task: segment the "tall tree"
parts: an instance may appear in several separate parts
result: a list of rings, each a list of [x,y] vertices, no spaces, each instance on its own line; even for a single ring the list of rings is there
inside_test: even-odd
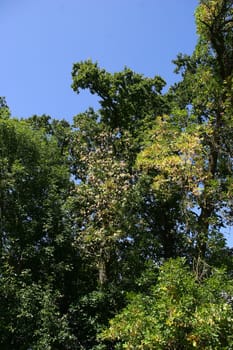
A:
[[[73,135],[73,141],[72,154],[75,159],[74,161],[75,175],[78,181],[76,188],[71,197],[73,211],[77,215],[75,220],[77,248],[83,250],[83,254],[89,256],[98,270],[98,279],[101,286],[107,281],[107,266],[116,247],[116,243],[119,239],[123,239],[128,233],[122,228],[127,225],[124,221],[125,210],[124,207],[127,200],[128,192],[132,179],[126,159],[123,158],[124,152],[122,145],[122,139],[119,135],[118,129],[111,131],[102,123],[96,120],[97,116],[88,114],[75,117],[75,125],[78,129]]]
[[[85,210],[86,216],[77,214],[77,221],[81,216],[83,220],[78,229],[82,232],[81,236],[88,240],[90,247],[98,238],[99,244],[98,252],[106,250],[100,245],[108,245],[114,252],[114,241],[115,246],[128,239],[133,241],[132,232],[138,231],[141,226],[142,217],[141,213],[133,211],[132,192],[135,188],[135,198],[136,198],[138,175],[134,168],[134,163],[138,150],[142,147],[143,131],[151,126],[152,120],[159,114],[169,110],[165,100],[161,94],[161,90],[165,83],[160,77],[146,78],[126,68],[121,72],[112,74],[99,68],[97,64],[89,61],[74,64],[72,75],[73,79],[73,88],[78,94],[80,89],[88,88],[92,94],[96,94],[100,99],[100,109],[97,114],[92,110],[75,118],[75,136],[72,148],[73,167],[74,175],[79,181],[76,187],[76,196],[79,206],[82,201],[84,207],[90,207]],[[97,255],[93,245],[92,249],[97,259]],[[86,233],[91,229],[92,235]],[[85,198],[86,206],[84,202],[80,198]],[[131,210],[129,203],[131,197]],[[107,269],[103,267],[102,271]]]
[[[68,348],[70,334],[68,324],[64,315],[65,310],[63,305],[61,295],[65,292],[64,282],[74,262],[70,260],[71,241],[67,236],[67,232],[64,226],[64,219],[63,206],[70,187],[69,169],[61,154],[56,137],[49,136],[42,129],[34,131],[28,122],[9,118],[5,118],[5,113],[0,120],[0,160],[1,164],[0,185],[0,204],[1,264],[0,268],[1,274],[0,288],[1,298],[1,323],[1,338],[0,342],[2,348],[42,348],[47,341],[47,348],[65,346],[66,341]]]
[[[137,153],[144,148],[145,130],[149,130],[152,126],[157,116],[169,112],[169,108],[167,98],[160,93],[165,83],[160,77],[151,78],[147,78],[133,72],[127,68],[120,72],[112,74],[105,71],[90,61],[85,61],[74,65],[72,74],[73,78],[73,89],[78,92],[82,89],[88,88],[92,94],[96,94],[100,99],[100,104],[101,108],[98,112],[98,121],[117,134],[118,142],[122,143],[120,160],[125,159],[128,164],[128,170],[130,174],[134,175],[134,184],[140,180],[142,184],[134,187],[140,197],[141,203],[136,206],[141,209],[138,213],[138,221],[144,221],[144,238],[146,234],[150,237],[148,244],[148,248],[157,245],[160,249],[164,251],[164,256],[172,256],[173,252],[171,241],[175,241],[175,235],[174,235],[176,223],[175,216],[175,211],[169,214],[167,210],[161,209],[161,201],[157,196],[156,200],[148,185],[150,179],[141,178],[139,174],[139,170],[134,168]],[[151,238],[156,238],[161,230],[162,225],[164,228],[163,233],[168,232],[166,227],[170,226],[170,233],[169,238],[163,239],[164,235],[160,234],[160,238],[152,244]],[[174,196],[174,203],[178,200],[177,194]],[[145,250],[145,255],[151,254]],[[159,222],[160,217],[162,222],[160,226]],[[119,150],[117,156],[119,160]],[[145,241],[141,234],[141,239]],[[164,209],[167,205],[168,204],[164,204]],[[153,258],[156,256],[153,252]],[[140,239],[138,234],[137,239]]]
[[[211,237],[218,235],[221,228],[232,221],[232,146],[230,141],[232,137],[232,62],[230,58],[232,54],[232,1],[201,1],[196,13],[199,41],[192,57],[179,55],[176,61],[178,71],[182,72],[183,79],[171,90],[173,111],[169,117],[163,117],[157,121],[154,131],[150,133],[151,144],[142,153],[138,159],[138,165],[147,170],[152,169],[157,171],[153,187],[163,192],[163,196],[168,197],[175,191],[184,194],[181,203],[183,215],[179,220],[180,227],[185,226],[186,238],[192,242],[198,256],[207,257],[211,247]]]

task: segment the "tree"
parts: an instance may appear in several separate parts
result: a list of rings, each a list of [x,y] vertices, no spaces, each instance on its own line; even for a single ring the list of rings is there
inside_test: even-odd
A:
[[[0,118],[3,119],[8,119],[10,116],[10,111],[8,106],[6,102],[6,99],[4,97],[0,97]]]
[[[73,70],[73,89],[78,92],[85,87],[100,97],[100,109],[97,113],[91,109],[75,117],[70,146],[71,171],[76,181],[76,185],[69,197],[67,209],[70,213],[70,220],[71,232],[75,239],[74,246],[81,256],[89,270],[89,274],[94,272],[90,289],[74,303],[74,315],[81,309],[82,317],[76,321],[78,332],[85,334],[88,328],[89,340],[82,339],[83,347],[88,348],[95,343],[96,328],[103,326],[111,316],[121,308],[124,303],[124,293],[135,286],[136,277],[140,275],[149,256],[154,256],[158,246],[153,244],[156,239],[148,226],[142,214],[146,195],[141,196],[142,190],[147,192],[148,188],[146,179],[143,186],[138,185],[139,172],[134,169],[136,155],[142,144],[143,130],[149,126],[155,115],[168,108],[161,94],[161,89],[164,83],[160,78],[149,79],[126,69],[119,73],[111,74],[101,69],[90,61],[75,64]]]
[[[99,97],[100,108],[97,112],[91,109],[74,117],[73,126],[64,120],[54,120],[46,115],[32,117],[24,120],[12,119],[5,98],[0,98],[0,317],[1,348],[28,349],[138,349],[232,349],[232,290],[230,276],[233,264],[231,249],[226,249],[222,229],[232,223],[233,168],[232,127],[232,67],[232,0],[201,0],[196,12],[199,40],[192,56],[179,54],[175,61],[177,73],[181,73],[181,81],[173,86],[166,94],[161,93],[165,83],[160,77],[145,77],[127,68],[115,73],[108,72],[89,60],[74,64],[72,74],[73,81],[72,88],[76,93],[85,88]],[[227,266],[226,273],[213,267]],[[110,327],[100,334],[110,318]]]
[[[166,257],[172,256],[178,250],[170,243],[180,240],[175,238],[175,229],[176,225],[175,210],[170,213],[162,209],[170,206],[166,203],[162,204],[159,198],[155,198],[149,187],[151,176],[141,177],[139,170],[135,168],[135,161],[138,151],[144,148],[145,130],[150,130],[157,116],[169,111],[166,97],[161,95],[161,90],[165,82],[160,77],[147,78],[133,72],[126,68],[121,72],[110,74],[90,61],[85,61],[74,65],[72,74],[73,78],[73,89],[79,93],[80,89],[88,88],[90,92],[99,96],[101,108],[96,115],[92,110],[79,117],[74,127],[78,129],[77,133],[81,134],[80,130],[84,128],[83,133],[88,141],[89,149],[86,153],[86,163],[93,163],[93,160],[87,161],[91,148],[95,142],[93,138],[104,128],[114,135],[115,139],[107,142],[103,152],[108,153],[108,149],[116,159],[127,166],[127,171],[132,178],[129,184],[133,185],[134,199],[127,207],[127,211],[131,213],[131,217],[126,216],[123,221],[126,229],[123,236],[130,238],[132,244],[137,251],[141,250],[139,259],[158,258],[162,255]],[[76,158],[74,162],[79,173],[82,168],[85,174],[87,168],[79,163],[78,158],[79,151],[76,145],[81,143],[76,140],[74,144]],[[90,127],[83,124],[87,118],[92,119],[90,133]],[[174,202],[179,201],[179,195],[174,195]],[[168,232],[167,227],[171,228],[167,239],[163,239]],[[133,222],[134,226],[129,227],[129,222]],[[99,157],[95,154],[95,160]],[[128,253],[132,254],[132,248]],[[122,165],[118,164],[119,170]],[[117,145],[121,145],[120,150]],[[132,185],[130,190],[132,195]],[[83,117],[84,122],[80,121]],[[160,226],[160,217],[162,222]],[[163,225],[164,229],[160,230]]]
[[[232,68],[228,61],[232,52],[232,1],[201,1],[196,13],[197,24],[200,36],[198,44],[192,57],[179,55],[176,61],[178,71],[182,72],[183,80],[170,90],[169,96],[173,109],[172,113],[157,120],[153,131],[149,132],[149,144],[138,157],[138,166],[147,171],[155,170],[155,174],[153,186],[166,199],[175,192],[182,192],[181,208],[182,218],[178,219],[180,227],[185,227],[186,236],[195,250],[197,255],[207,258],[211,250],[211,239],[215,236],[221,236],[220,232],[221,228],[230,223],[232,218],[232,146],[230,140],[232,136]],[[222,36],[221,45],[219,41]]]
[[[233,323],[232,300],[233,295],[232,284],[223,271],[218,270],[214,270],[204,264],[202,267],[202,276],[190,270],[185,263],[184,259],[179,258],[169,260],[160,268],[157,282],[155,286],[145,294],[135,294],[129,295],[129,304],[123,311],[110,321],[110,326],[99,336],[104,339],[115,341],[114,349],[159,349],[174,350],[183,349],[187,350],[192,349],[231,349],[233,344],[232,331]]]
[[[148,78],[134,72],[127,67],[123,71],[112,74],[98,67],[97,63],[93,63],[90,59],[86,61],[73,64],[72,74],[73,82],[72,86],[73,90],[79,93],[80,89],[88,89],[92,94],[96,94],[100,99],[100,104],[99,117],[103,122],[113,129],[119,129],[120,132],[129,131],[136,140],[140,142],[143,130],[149,127],[150,123],[157,115],[169,110],[165,100],[161,93],[162,89],[165,85],[164,80],[156,75],[154,78]]]
[[[123,228],[125,219],[124,203],[127,202],[128,191],[132,180],[132,176],[129,172],[129,167],[121,152],[123,142],[118,129],[112,131],[106,127],[103,123],[97,121],[96,114],[88,114],[75,117],[75,126],[77,129],[73,135],[72,154],[74,158],[74,166],[76,170],[74,174],[79,182],[70,199],[72,203],[73,210],[72,211],[76,217],[74,220],[76,229],[75,235],[78,249],[82,251],[85,256],[89,256],[98,270],[98,279],[101,286],[107,281],[107,265],[111,259],[111,255],[115,250],[117,241],[124,238],[127,234]],[[124,146],[126,143],[126,139],[124,139]]]
[[[64,283],[75,261],[69,260],[72,254],[71,241],[64,226],[63,217],[63,206],[70,189],[69,169],[64,158],[62,158],[56,137],[49,136],[42,129],[34,131],[28,122],[4,117],[0,118],[0,160],[1,164],[0,187],[0,203],[1,265],[0,269],[1,277],[0,285],[1,303],[1,319],[0,323],[1,331],[1,338],[0,342],[3,349],[8,348],[10,343],[13,348],[42,348],[43,342],[47,341],[47,347],[58,346],[69,346],[70,331],[65,315],[64,299],[60,296],[65,290]]]
[[[231,0],[216,0],[212,1],[208,0],[201,0],[196,12],[197,28],[199,34],[201,38],[209,47],[213,49],[216,60],[217,65],[216,66],[217,71],[216,72],[218,76],[222,81],[226,80],[231,79],[233,67],[233,55],[232,51],[233,33],[233,6]]]

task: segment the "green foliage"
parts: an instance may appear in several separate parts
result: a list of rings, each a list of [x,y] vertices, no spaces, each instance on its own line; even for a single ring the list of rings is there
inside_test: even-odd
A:
[[[167,97],[171,102],[172,110],[170,114],[157,119],[153,128],[148,132],[146,146],[138,156],[137,163],[138,167],[147,173],[153,173],[154,180],[152,186],[156,195],[162,196],[166,201],[179,191],[181,195],[180,202],[182,217],[177,218],[183,233],[187,236],[186,246],[190,246],[191,256],[196,249],[196,254],[206,258],[211,252],[211,240],[222,228],[232,221],[232,147],[231,143],[232,133],[232,74],[231,60],[232,50],[232,2],[227,0],[207,1],[202,0],[197,10],[196,15],[198,30],[200,35],[198,43],[192,56],[179,55],[176,61],[176,71],[181,73],[183,79],[170,90]]]
[[[141,141],[142,132],[158,114],[168,111],[168,107],[163,96],[161,95],[161,91],[165,83],[160,77],[148,78],[134,72],[127,67],[123,71],[112,74],[98,67],[97,63],[88,60],[74,64],[72,74],[73,82],[72,86],[73,90],[79,93],[80,89],[89,89],[92,94],[96,94],[100,99],[101,108],[100,113],[101,120],[113,128],[119,128],[119,130],[128,130],[134,137],[138,137]]]
[[[100,285],[104,284],[108,278],[107,265],[112,259],[116,252],[119,241],[123,241],[130,233],[130,228],[133,224],[133,214],[129,223],[127,219],[129,216],[127,212],[129,203],[132,198],[134,186],[134,175],[131,171],[130,163],[131,143],[127,133],[121,134],[119,129],[111,129],[102,122],[98,121],[97,117],[91,110],[89,113],[77,116],[75,119],[75,125],[76,129],[72,136],[72,157],[74,166],[73,173],[78,181],[75,189],[71,194],[69,198],[69,206],[71,211],[74,216],[75,228],[75,246],[85,257],[89,257],[99,274],[99,281]]]
[[[65,159],[62,159],[60,149],[55,137],[47,138],[42,129],[33,130],[28,122],[11,119],[0,119],[0,160],[1,164],[0,187],[0,222],[1,244],[1,328],[1,347],[5,349],[10,344],[11,348],[24,349],[29,347],[38,349],[43,347],[54,348],[55,344],[65,344],[67,339],[71,337],[65,315],[60,314],[59,288],[61,283],[56,280],[56,273],[60,274],[59,278],[65,275],[70,268],[68,261],[60,261],[65,252],[61,253],[68,244],[62,221],[62,207],[70,185],[69,174]]]
[[[232,74],[233,64],[232,65],[233,57],[232,51],[233,35],[233,9],[231,0],[201,0],[199,5],[196,11],[196,15],[197,29],[200,35],[207,43],[211,45],[215,52],[217,57],[219,72],[220,76],[226,78]]]
[[[69,350],[74,338],[70,332],[66,317],[60,313],[58,308],[60,296],[58,292],[53,290],[51,284],[44,285],[32,282],[31,281],[32,278],[30,270],[24,270],[20,276],[16,276],[13,272],[11,268],[6,266],[1,272],[0,294],[1,296],[1,319],[0,324],[1,338],[0,342],[1,348],[6,349],[12,348],[13,349],[53,349],[60,345]]]
[[[8,119],[10,116],[10,111],[8,106],[7,105],[6,101],[4,97],[0,97],[0,119]]]
[[[119,349],[232,349],[232,290],[231,281],[233,263],[232,249],[227,248],[222,230],[233,222],[232,142],[233,134],[232,108],[233,104],[232,45],[232,0],[200,0],[196,15],[199,40],[192,56],[179,54],[175,61],[177,73],[181,73],[181,81],[170,88],[169,93],[163,94],[164,81],[159,77],[148,78],[125,67],[121,72],[111,73],[89,60],[74,64],[72,74],[74,91],[85,89],[98,96],[100,104],[98,112],[91,109],[74,117],[73,126],[64,120],[54,120],[45,115],[19,120],[11,118],[9,109],[4,98],[0,98],[0,332],[0,349],[102,350]],[[214,268],[226,267],[226,272]],[[104,330],[110,318],[110,327]]]
[[[232,299],[233,294],[232,283],[227,278],[224,272],[216,270],[208,271],[208,276],[198,280],[196,274],[187,267],[184,259],[171,259],[161,267],[157,283],[150,291],[145,294],[137,294],[129,296],[129,304],[123,311],[110,321],[110,327],[99,336],[103,339],[108,339],[117,341],[116,349],[178,349],[231,349],[233,344],[232,331],[233,324]]]

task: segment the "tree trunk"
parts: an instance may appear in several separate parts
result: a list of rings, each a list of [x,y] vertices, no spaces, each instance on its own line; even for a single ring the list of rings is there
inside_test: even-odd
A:
[[[106,282],[107,280],[106,266],[106,262],[102,259],[101,259],[98,264],[99,280],[99,284],[101,288]]]

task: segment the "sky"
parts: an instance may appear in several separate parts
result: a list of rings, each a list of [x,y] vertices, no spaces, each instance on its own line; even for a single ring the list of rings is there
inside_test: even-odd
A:
[[[111,72],[121,71],[126,66],[137,72],[150,77],[160,75],[167,83],[167,88],[180,78],[174,72],[175,65],[171,62],[180,53],[192,54],[197,41],[194,14],[199,0],[0,0],[0,23],[1,41],[0,70],[0,96],[5,96],[13,117],[26,118],[35,114],[39,115],[46,114],[59,119],[63,118],[71,122],[74,116],[90,107],[98,108],[97,98],[84,91],[78,95],[71,89],[71,73],[73,64],[82,60],[91,59],[101,67]],[[227,241],[233,247],[233,238]]]
[[[26,118],[34,114],[40,115],[44,113],[50,115],[54,118],[64,118],[71,121],[73,116],[85,110],[90,106],[96,106],[96,98],[86,93],[77,96],[71,88],[71,74],[73,63],[83,60],[91,59],[110,72],[120,71],[126,66],[139,73],[149,76],[159,75],[166,80],[169,87],[179,77],[173,73],[174,67],[171,61],[176,58],[179,52],[191,54],[196,43],[194,12],[199,0],[0,0],[0,30],[2,34],[1,41],[0,70],[0,96],[5,96],[13,116]]]

